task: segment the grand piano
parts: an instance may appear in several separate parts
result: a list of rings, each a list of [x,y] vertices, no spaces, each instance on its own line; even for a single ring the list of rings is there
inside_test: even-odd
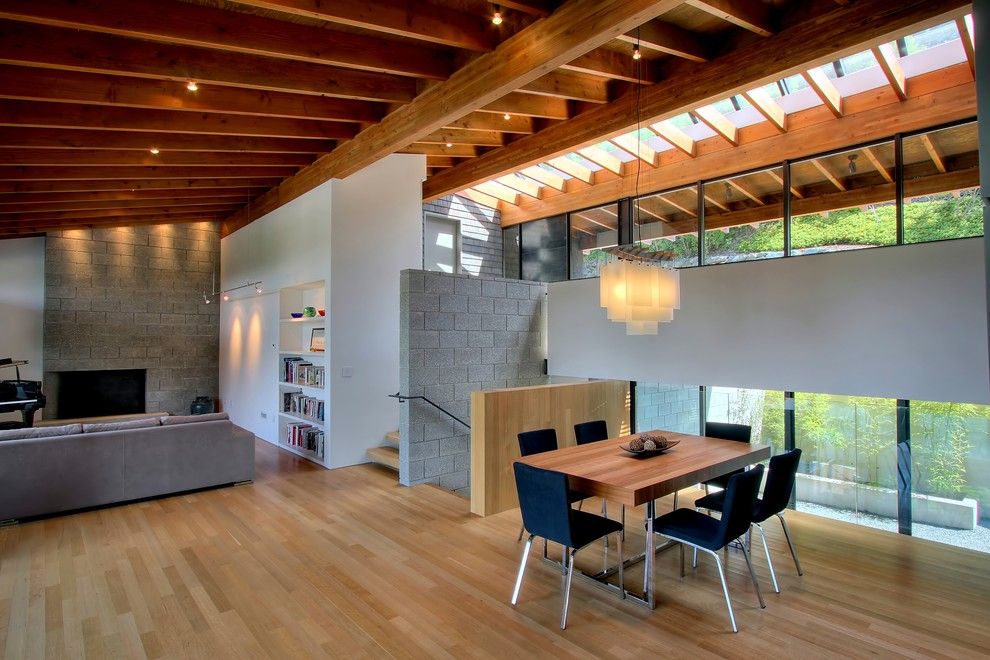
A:
[[[38,381],[23,380],[20,378],[19,367],[28,364],[27,360],[15,361],[8,358],[0,358],[0,369],[13,367],[15,371],[15,380],[0,380],[0,413],[20,411],[22,415],[22,423],[12,423],[22,427],[29,427],[33,426],[35,411],[45,407],[47,400],[42,390],[42,383]],[[0,428],[8,427],[12,424],[0,422]]]

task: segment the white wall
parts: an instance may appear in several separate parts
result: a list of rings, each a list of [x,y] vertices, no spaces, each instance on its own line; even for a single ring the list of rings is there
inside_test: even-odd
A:
[[[366,449],[382,444],[384,434],[398,428],[398,402],[385,396],[398,390],[399,364],[399,271],[420,266],[422,258],[422,183],[426,174],[425,157],[418,155],[393,155],[343,180],[330,181],[221,240],[222,288],[226,288],[261,279],[266,295],[258,296],[250,289],[233,294],[231,301],[222,305],[220,397],[234,421],[270,441],[277,442],[275,379],[277,364],[276,329],[278,313],[277,289],[320,280],[328,282],[327,296],[330,403],[328,414],[329,458],[332,468],[366,462]],[[254,331],[255,320],[261,321],[262,330]]]
[[[549,369],[551,375],[625,379],[676,384],[724,386],[989,404],[986,305],[982,238],[952,241],[688,269],[681,270],[682,306],[670,324],[661,324],[659,336],[625,336],[624,325],[607,321],[598,303],[598,279],[550,284],[548,323]]]
[[[399,404],[386,396],[399,390],[399,274],[402,269],[419,268],[422,261],[422,182],[426,176],[425,157],[416,155],[392,155],[345,179],[332,182],[332,266],[329,308],[331,312],[329,333],[331,370],[330,378],[331,406],[332,467],[367,462],[366,449],[382,444],[384,434],[399,428]]]
[[[45,295],[45,239],[40,237],[0,240],[0,357],[10,357],[16,360],[26,359],[31,363],[20,369],[21,378],[42,381],[43,367],[43,319]],[[14,368],[0,370],[0,379],[15,379]],[[20,412],[0,415],[0,420],[21,420]]]
[[[221,281],[217,288],[225,289],[261,280],[264,294],[259,297],[251,287],[233,293],[229,302],[216,301],[221,307],[220,332],[220,395],[223,406],[234,422],[270,442],[278,442],[276,379],[278,366],[277,329],[279,308],[277,291],[281,288],[330,278],[330,207],[331,185],[329,181],[221,240]]]

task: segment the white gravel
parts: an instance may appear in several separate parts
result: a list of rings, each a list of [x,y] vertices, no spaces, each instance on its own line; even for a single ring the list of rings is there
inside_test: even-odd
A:
[[[982,552],[990,553],[990,527],[982,526],[990,524],[989,520],[983,519],[975,530],[963,530],[946,528],[916,523],[912,524],[912,536]],[[840,509],[836,509],[815,504],[797,502],[797,510],[803,512],[897,533],[897,523],[895,519],[883,517],[872,514]]]

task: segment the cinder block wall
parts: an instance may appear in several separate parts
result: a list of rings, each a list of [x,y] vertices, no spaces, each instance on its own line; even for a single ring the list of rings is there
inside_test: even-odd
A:
[[[460,223],[461,252],[461,270],[463,274],[487,277],[503,277],[502,246],[502,232],[500,216],[497,210],[482,206],[467,198],[454,195],[423,204],[424,218],[427,213],[455,220]]]
[[[101,369],[147,369],[146,410],[188,414],[190,402],[198,395],[218,395],[219,303],[203,304],[202,293],[211,287],[211,271],[219,265],[219,232],[216,223],[185,224],[56,231],[48,233],[45,272],[44,351],[45,389],[54,393],[53,372]],[[55,403],[51,397],[44,417],[56,416]]]
[[[700,424],[699,391],[698,387],[636,382],[636,430],[640,432],[655,429],[664,429],[683,433],[698,434]]]
[[[425,396],[470,424],[470,393],[475,390],[534,385],[550,382],[543,374],[544,348],[544,313],[546,286],[540,283],[410,270],[401,273],[400,320],[400,385],[403,394]],[[401,446],[400,482],[406,485],[429,482],[464,495],[469,495],[470,430],[418,399],[401,405],[400,420]]]

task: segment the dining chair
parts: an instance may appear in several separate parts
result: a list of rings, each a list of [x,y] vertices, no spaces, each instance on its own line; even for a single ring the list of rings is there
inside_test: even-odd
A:
[[[555,450],[559,447],[555,428],[547,428],[521,432],[517,434],[520,451],[520,455],[524,457]],[[571,502],[581,502],[587,497],[569,490],[569,497]],[[525,531],[525,523],[522,523],[518,537],[517,542],[521,541]]]
[[[519,502],[525,527],[530,533],[524,548],[511,600],[513,607],[517,604],[526,565],[534,538],[538,536],[559,543],[563,548],[563,570],[565,577],[560,628],[565,630],[574,566],[574,558],[577,551],[599,539],[617,533],[619,590],[621,597],[625,598],[623,570],[624,559],[620,523],[597,515],[571,508],[567,476],[563,473],[542,469],[517,462],[513,465]]]
[[[743,536],[750,527],[751,519],[764,469],[764,465],[758,465],[754,468],[731,476],[728,481],[723,502],[723,514],[719,520],[692,509],[682,508],[654,519],[654,532],[681,544],[680,549],[681,576],[684,576],[684,545],[694,548],[693,568],[697,566],[698,550],[710,554],[715,560],[733,632],[738,632],[725,577],[724,569],[718,551]],[[761,607],[766,606],[762,596],[749,553],[744,542],[739,542]],[[652,538],[647,547],[652,547]]]
[[[794,486],[802,449],[797,448],[772,457],[769,462],[769,468],[762,498],[757,499],[752,516],[752,523],[759,531],[765,552],[774,593],[780,593],[779,587],[762,523],[774,515],[779,519],[799,576],[803,573],[787,523],[784,516]],[[722,512],[726,495],[725,491],[719,491],[698,499],[695,503],[695,507]]]
[[[750,443],[752,431],[751,426],[747,425],[718,422],[706,422],[704,436],[713,438]],[[724,489],[727,485],[729,478],[735,474],[742,473],[743,469],[736,470],[710,479],[702,483],[707,495],[709,491],[709,485]]]
[[[593,420],[574,425],[575,439],[577,445],[584,445],[605,440],[609,437],[606,420]],[[608,517],[607,501],[603,496],[601,512],[603,516]],[[625,505],[622,505],[620,512],[620,523],[625,527]]]

